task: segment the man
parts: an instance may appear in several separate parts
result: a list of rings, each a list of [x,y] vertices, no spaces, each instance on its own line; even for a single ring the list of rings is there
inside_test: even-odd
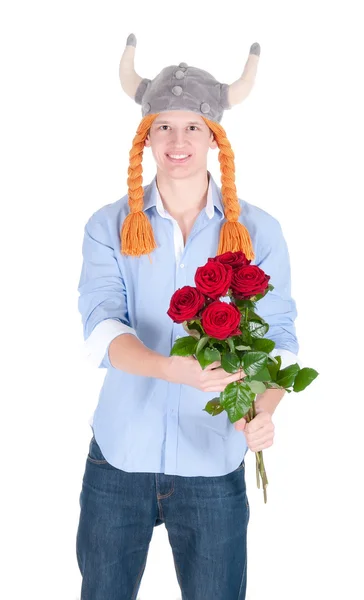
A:
[[[296,305],[290,294],[290,270],[288,250],[278,221],[263,210],[237,198],[234,180],[234,155],[220,122],[223,110],[241,101],[250,91],[257,66],[260,45],[253,44],[242,78],[230,86],[218,83],[208,72],[182,64],[166,68],[153,80],[140,78],[134,71],[135,36],[130,35],[120,65],[120,78],[124,90],[143,107],[143,117],[133,142],[130,159],[127,196],[94,212],[85,226],[79,305],[88,355],[96,366],[108,369],[91,425],[93,430],[80,499],[81,512],[77,536],[77,559],[83,578],[81,600],[136,599],[154,527],[164,522],[167,529],[182,597],[191,600],[244,600],[246,592],[247,551],[246,542],[249,508],[245,482],[245,455],[271,446],[275,429],[271,417],[285,390],[269,390],[256,398],[256,416],[248,425],[244,418],[232,425],[225,411],[213,417],[203,410],[207,402],[246,373],[227,374],[217,361],[203,370],[195,357],[168,356],[175,339],[185,334],[182,326],[173,322],[166,313],[174,290],[193,283],[196,269],[218,253],[241,250],[270,276],[275,289],[259,301],[259,313],[270,324],[269,337],[277,343],[273,354],[281,354],[283,367],[297,361],[298,344],[295,332]],[[157,166],[157,174],[149,185],[142,187],[142,159],[145,148],[150,148]],[[207,168],[207,152],[219,148],[223,187],[219,188]]]

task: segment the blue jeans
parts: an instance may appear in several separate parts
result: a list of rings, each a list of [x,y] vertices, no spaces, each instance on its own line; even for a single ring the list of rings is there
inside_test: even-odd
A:
[[[182,600],[244,600],[246,596],[247,572],[247,528],[250,514],[245,482],[245,466],[244,459],[236,470],[224,476],[196,477],[187,477],[157,473],[128,473],[107,463],[93,435],[90,443],[80,497],[80,513],[76,543],[77,562],[82,576],[81,600],[136,600],[147,559],[148,550],[154,527],[164,523],[172,550],[177,579],[182,593]]]

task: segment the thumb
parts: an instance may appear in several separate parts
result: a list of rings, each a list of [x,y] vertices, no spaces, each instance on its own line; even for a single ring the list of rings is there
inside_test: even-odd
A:
[[[240,431],[244,431],[245,429],[246,423],[246,419],[244,418],[242,418],[240,419],[234,423],[234,426],[236,430]]]

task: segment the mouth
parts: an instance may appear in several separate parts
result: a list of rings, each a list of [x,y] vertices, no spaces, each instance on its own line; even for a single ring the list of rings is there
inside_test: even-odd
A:
[[[167,159],[172,163],[175,164],[185,164],[190,159],[192,155],[180,154],[166,154]]]

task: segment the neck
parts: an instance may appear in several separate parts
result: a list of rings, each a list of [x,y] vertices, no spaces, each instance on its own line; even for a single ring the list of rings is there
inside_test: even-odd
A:
[[[177,220],[197,215],[206,205],[209,181],[209,176],[207,170],[205,169],[196,173],[190,177],[181,179],[174,179],[167,176],[158,169],[157,172],[157,185],[163,205],[170,215]]]

